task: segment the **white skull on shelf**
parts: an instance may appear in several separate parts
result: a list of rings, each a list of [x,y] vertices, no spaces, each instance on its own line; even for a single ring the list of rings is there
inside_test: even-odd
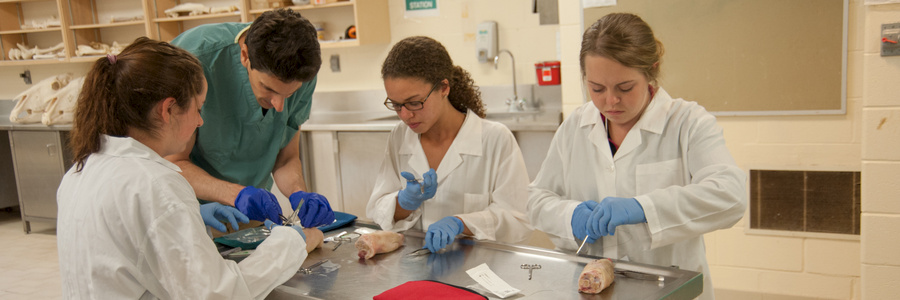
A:
[[[10,121],[16,123],[36,123],[41,122],[43,113],[47,107],[57,94],[59,90],[66,86],[71,79],[72,73],[66,73],[47,78],[43,80],[16,96],[13,100],[18,102],[10,113]]]

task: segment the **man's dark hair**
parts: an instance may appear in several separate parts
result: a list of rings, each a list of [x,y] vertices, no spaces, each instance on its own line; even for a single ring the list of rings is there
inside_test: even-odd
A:
[[[316,30],[314,26],[298,12],[288,9],[276,9],[262,14],[253,22],[246,34],[245,42],[247,46],[250,68],[262,72],[268,73],[285,82],[295,81],[306,82],[314,78],[321,66],[321,53]]]

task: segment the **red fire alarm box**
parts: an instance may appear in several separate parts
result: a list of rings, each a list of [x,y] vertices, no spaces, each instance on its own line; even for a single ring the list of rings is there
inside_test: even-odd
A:
[[[539,85],[560,85],[560,61],[546,61],[544,62],[536,63],[535,65],[537,76],[537,81]]]

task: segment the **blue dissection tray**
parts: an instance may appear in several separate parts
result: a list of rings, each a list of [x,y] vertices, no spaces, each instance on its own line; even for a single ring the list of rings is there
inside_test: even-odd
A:
[[[326,232],[346,226],[353,222],[358,217],[351,214],[335,211],[334,210],[335,217],[335,221],[331,224],[321,226],[317,227],[323,232]]]
[[[249,228],[214,239],[215,242],[232,247],[240,247],[245,250],[255,249],[265,239],[253,240],[252,242],[242,241],[239,237],[249,234],[254,230],[258,230],[260,228]],[[317,227],[323,232],[326,232],[346,226],[352,223],[358,217],[351,214],[335,211],[335,221],[331,224],[321,226]]]

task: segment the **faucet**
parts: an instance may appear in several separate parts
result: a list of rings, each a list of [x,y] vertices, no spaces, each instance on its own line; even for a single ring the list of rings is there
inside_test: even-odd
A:
[[[512,71],[514,99],[507,99],[506,103],[509,107],[508,111],[513,112],[517,112],[524,111],[525,107],[526,101],[525,99],[520,99],[517,94],[516,78],[515,65],[515,60],[513,54],[509,51],[505,49],[499,51],[499,53],[508,53],[511,59]],[[494,57],[494,65],[495,71],[498,67],[499,61],[500,56],[499,54]]]

